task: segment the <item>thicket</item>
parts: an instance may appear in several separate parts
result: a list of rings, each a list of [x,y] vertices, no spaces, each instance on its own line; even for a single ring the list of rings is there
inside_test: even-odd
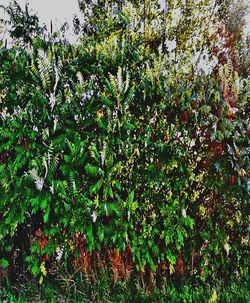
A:
[[[115,281],[128,278],[135,270],[149,283],[163,276],[177,278],[195,276],[204,280],[215,277],[239,276],[246,270],[248,261],[249,230],[248,223],[249,189],[249,82],[237,73],[237,48],[227,28],[215,22],[211,13],[211,1],[206,1],[202,4],[174,4],[170,1],[163,11],[152,3],[143,5],[128,3],[115,7],[105,1],[107,15],[98,23],[94,17],[82,36],[80,44],[72,45],[58,41],[55,36],[46,40],[37,34],[29,41],[19,41],[11,50],[3,46],[0,51],[0,264],[14,279],[28,270],[42,283],[46,275],[54,273],[58,262],[64,262],[66,270],[84,272],[90,279],[95,274],[110,270]],[[179,21],[173,25],[174,15],[180,13]]]

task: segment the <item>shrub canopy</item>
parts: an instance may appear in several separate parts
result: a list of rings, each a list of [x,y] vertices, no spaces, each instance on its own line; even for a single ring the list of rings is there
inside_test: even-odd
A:
[[[142,6],[124,5],[114,14],[111,5],[109,15],[96,25],[98,29],[91,27],[78,45],[71,45],[53,40],[45,41],[38,35],[32,39],[32,45],[23,49],[16,46],[11,49],[1,48],[0,57],[0,246],[3,266],[10,263],[21,267],[22,262],[14,257],[14,249],[19,248],[21,259],[25,259],[34,275],[39,276],[41,283],[48,267],[48,259],[57,256],[58,251],[63,249],[64,259],[69,260],[94,253],[105,257],[108,249],[116,256],[126,259],[131,253],[133,263],[140,272],[149,266],[153,272],[166,267],[170,274],[197,273],[207,276],[231,273],[243,268],[247,258],[247,209],[249,197],[249,103],[247,92],[249,86],[246,80],[239,78],[236,67],[227,53],[226,62],[216,64],[216,58],[212,48],[217,43],[215,37],[206,31],[208,26],[206,16],[210,14],[211,2],[205,2],[189,8],[188,4],[169,9],[168,13],[154,15],[159,9],[148,11],[148,15],[140,16]],[[172,28],[168,25],[175,20],[172,15],[182,13],[178,26]],[[209,69],[197,66],[205,52],[207,59],[202,61]],[[164,34],[157,32],[157,23],[163,24]],[[138,28],[142,23],[145,27],[141,32]],[[191,20],[190,26],[186,26],[186,20]]]

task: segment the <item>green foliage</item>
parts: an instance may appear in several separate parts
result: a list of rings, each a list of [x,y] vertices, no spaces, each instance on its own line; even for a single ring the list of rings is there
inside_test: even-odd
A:
[[[0,267],[3,268],[7,268],[9,266],[9,262],[8,261],[4,259],[0,259]]]
[[[63,250],[63,259],[72,266],[72,260],[83,257],[85,271],[89,270],[86,260],[89,252],[110,260],[115,278],[118,265],[114,259],[130,250],[132,254],[132,263],[138,272],[160,271],[165,262],[167,275],[181,276],[185,273],[203,279],[236,274],[247,264],[248,228],[247,210],[249,199],[249,118],[246,110],[249,106],[248,92],[249,84],[243,79],[239,79],[230,62],[212,73],[206,73],[194,64],[190,37],[207,30],[207,22],[201,27],[199,13],[206,6],[205,15],[209,15],[209,1],[204,1],[204,6],[195,6],[191,30],[184,27],[187,16],[181,22],[183,33],[169,31],[169,38],[178,38],[176,49],[166,51],[161,47],[153,47],[147,34],[153,31],[153,20],[145,22],[145,35],[144,40],[129,19],[129,10],[139,18],[141,9],[131,4],[120,8],[117,19],[127,18],[128,26],[118,30],[110,25],[105,33],[100,32],[101,39],[84,38],[79,46],[67,45],[51,42],[45,50],[39,52],[39,40],[33,40],[32,55],[18,48],[8,49],[2,48],[0,52],[0,125],[0,252],[9,254],[9,262],[13,262],[16,248],[28,264],[30,271],[43,282],[49,268],[49,260],[57,257],[58,251]],[[26,239],[25,246],[14,239]],[[114,22],[108,15],[104,22]],[[230,100],[234,97],[237,102],[232,105]],[[198,50],[203,47],[196,41]],[[179,9],[189,9],[182,4]]]

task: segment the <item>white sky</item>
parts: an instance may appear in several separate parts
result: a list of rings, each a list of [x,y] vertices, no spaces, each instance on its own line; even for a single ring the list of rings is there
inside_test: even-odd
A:
[[[246,21],[247,25],[246,23],[246,28],[245,32],[248,33],[250,33],[250,12],[246,17]]]
[[[46,23],[48,31],[50,28],[50,21],[53,21],[53,30],[59,29],[62,24],[67,21],[70,27],[67,37],[68,40],[73,43],[76,41],[76,37],[73,32],[73,25],[72,23],[74,14],[80,17],[80,14],[78,6],[78,0],[17,0],[17,3],[24,9],[27,2],[29,4],[29,8],[33,13],[37,13],[41,24]],[[8,5],[12,0],[0,0],[1,5]],[[0,9],[0,18],[2,12]],[[9,37],[5,34],[5,38]]]
[[[50,20],[56,21],[57,20],[60,26],[61,21],[62,22],[67,21],[71,22],[75,13],[78,13],[78,5],[77,0],[17,0],[20,6],[24,8],[26,3],[29,3],[29,8],[38,13],[39,18],[42,23],[44,22],[46,25],[50,25]],[[4,5],[8,5],[10,1],[11,0],[0,0],[0,3]]]

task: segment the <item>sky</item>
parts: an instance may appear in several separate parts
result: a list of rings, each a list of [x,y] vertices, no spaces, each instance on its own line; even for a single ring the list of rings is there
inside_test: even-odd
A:
[[[50,24],[50,20],[56,21],[56,20],[60,23],[68,20],[70,22],[72,18],[75,13],[78,13],[78,5],[77,0],[17,0],[17,1],[20,5],[20,6],[24,8],[26,3],[29,3],[29,7],[36,13],[37,12],[41,22],[43,23],[43,22],[48,25]],[[7,6],[10,1],[11,0],[0,0],[0,3]]]
[[[248,14],[245,19],[246,19],[246,27],[245,32],[250,34],[250,13],[248,13]]]
[[[54,30],[59,28],[66,20],[70,26],[69,35],[67,37],[70,42],[75,42],[76,38],[73,33],[73,27],[72,22],[74,14],[80,17],[78,6],[78,0],[17,0],[18,4],[24,9],[27,2],[29,5],[29,9],[31,9],[33,13],[37,13],[38,14],[41,25],[44,23],[46,24],[48,29],[50,29],[50,25],[51,19],[53,22],[53,26]],[[9,4],[10,0],[0,0],[0,4],[5,5]],[[0,10],[0,19],[2,16]]]

